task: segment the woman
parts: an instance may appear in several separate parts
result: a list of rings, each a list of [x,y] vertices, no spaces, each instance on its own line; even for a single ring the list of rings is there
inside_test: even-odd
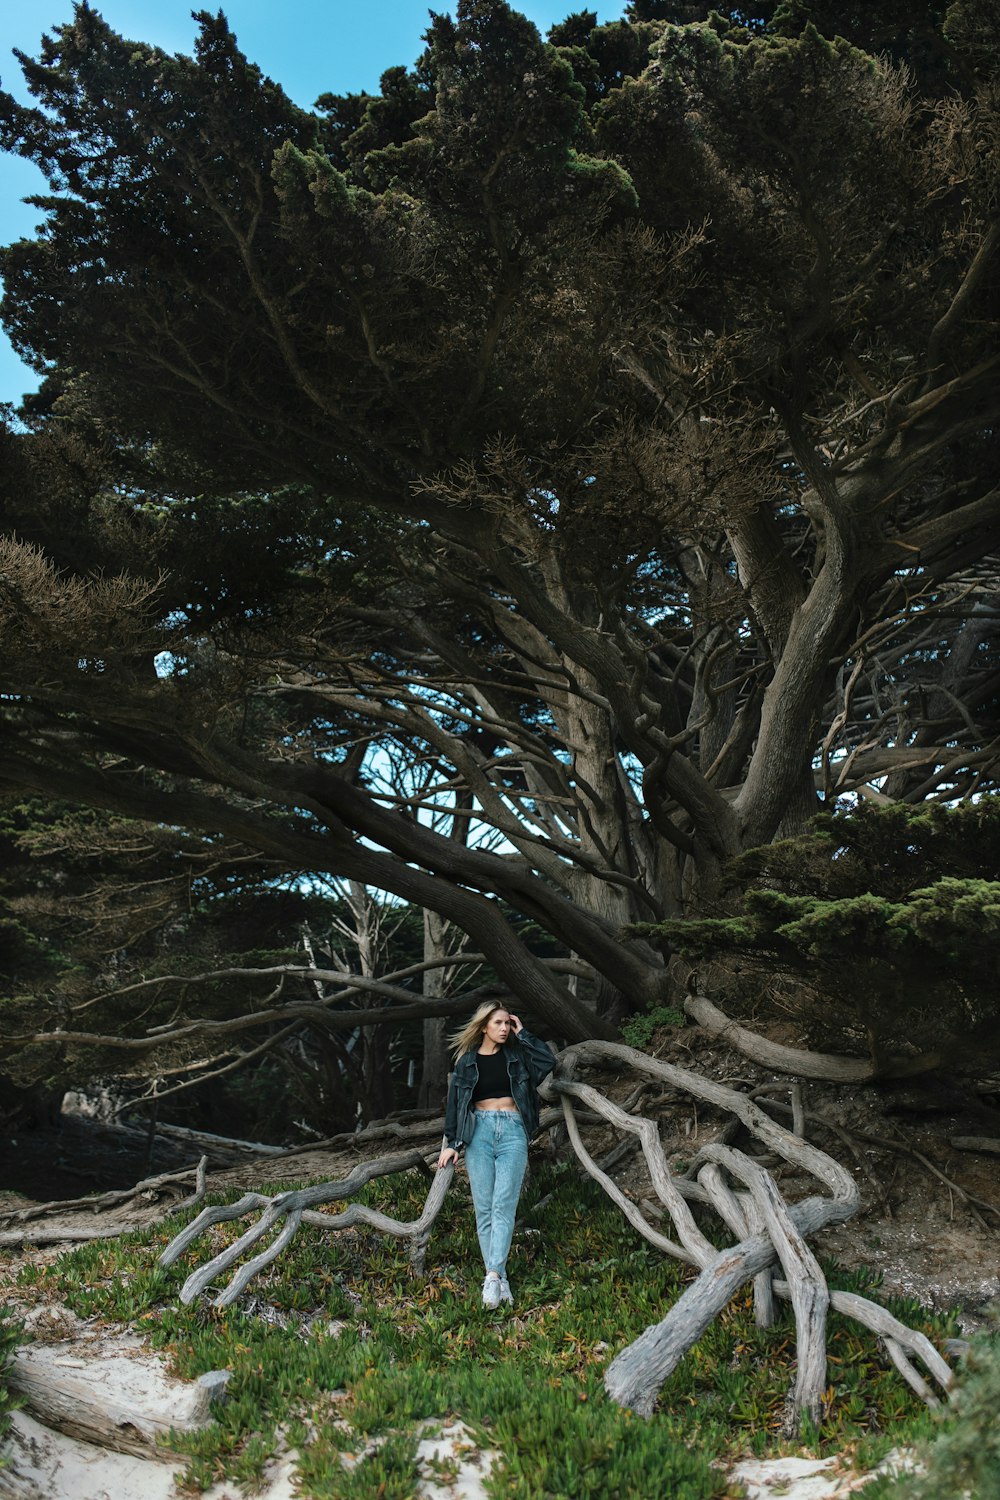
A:
[[[539,1117],[537,1086],[555,1066],[555,1057],[547,1045],[527,1031],[514,1013],[492,1002],[483,1003],[466,1026],[451,1038],[456,1061],[450,1082],[445,1121],[445,1142],[438,1160],[439,1169],[455,1163],[464,1149],[476,1215],[476,1227],[486,1272],[482,1292],[483,1305],[490,1308],[513,1301],[506,1268],[519,1196],[527,1164],[528,1142],[537,1129]]]

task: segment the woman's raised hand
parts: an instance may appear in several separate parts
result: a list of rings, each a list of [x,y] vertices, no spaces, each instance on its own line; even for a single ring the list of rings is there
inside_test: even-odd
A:
[[[519,1034],[523,1028],[523,1024],[518,1016],[509,1010],[508,1012],[511,1028],[515,1035]]]

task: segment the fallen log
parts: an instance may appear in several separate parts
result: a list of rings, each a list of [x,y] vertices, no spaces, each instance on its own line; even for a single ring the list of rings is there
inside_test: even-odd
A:
[[[115,1453],[55,1432],[23,1411],[14,1412],[0,1470],[0,1500],[81,1500],[85,1497],[98,1497],[102,1500],[178,1500],[177,1482],[184,1473],[184,1464],[175,1457],[173,1464],[143,1456]]]
[[[311,1153],[315,1151],[362,1147],[373,1141],[392,1139],[404,1141],[414,1141],[432,1138],[443,1133],[444,1117],[438,1113],[427,1111],[413,1111],[409,1114],[421,1117],[406,1123],[402,1120],[376,1121],[360,1130],[348,1132],[283,1149],[280,1154],[284,1158]]]
[[[92,1241],[117,1238],[125,1234],[134,1232],[145,1226],[136,1221],[124,1224],[96,1226],[82,1224],[74,1227],[39,1226],[0,1231],[0,1247],[39,1246],[54,1244],[80,1244]]]
[[[207,1158],[203,1156],[197,1165],[183,1172],[142,1181],[132,1188],[81,1199],[56,1201],[13,1212],[6,1217],[6,1222],[12,1226],[0,1232],[0,1246],[20,1246],[62,1243],[81,1243],[94,1240],[115,1238],[149,1226],[151,1219],[111,1225],[44,1226],[25,1227],[25,1222],[39,1215],[63,1215],[68,1211],[89,1207],[96,1213],[123,1205],[139,1196],[152,1197],[164,1189],[176,1190],[180,1185],[188,1185],[194,1177],[194,1192],[182,1200],[169,1205],[162,1216],[166,1217],[199,1204],[205,1198]]]
[[[178,1208],[190,1206],[204,1196],[204,1174],[207,1159],[203,1156],[198,1164],[179,1172],[165,1173],[155,1177],[144,1179],[127,1189],[114,1190],[72,1199],[55,1200],[0,1214],[0,1224],[22,1224],[41,1217],[65,1214],[75,1209],[87,1209],[95,1213],[121,1206],[141,1195],[151,1200],[165,1192],[177,1192],[183,1187],[194,1185],[197,1192],[174,1207]]]
[[[962,1151],[989,1154],[1000,1155],[1000,1139],[992,1137],[964,1136],[954,1136],[949,1139],[949,1144],[954,1148]]]
[[[157,1356],[140,1351],[134,1338],[31,1344],[17,1351],[6,1376],[11,1389],[23,1399],[26,1409],[47,1427],[113,1451],[171,1460],[161,1443],[171,1430],[194,1431],[212,1422],[211,1402],[223,1396],[229,1372],[215,1370],[190,1383],[169,1376]]]
[[[268,1156],[280,1156],[285,1154],[285,1148],[236,1138],[232,1138],[179,1126],[157,1122],[156,1134],[176,1141],[187,1142],[207,1150],[229,1154]]]

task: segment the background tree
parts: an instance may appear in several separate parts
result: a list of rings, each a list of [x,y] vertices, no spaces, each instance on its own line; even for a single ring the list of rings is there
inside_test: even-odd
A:
[[[336,1134],[415,1106],[440,1114],[448,1063],[443,1040],[450,1019],[475,1007],[488,991],[505,1000],[495,976],[449,924],[361,886],[276,867],[243,846],[87,809],[54,807],[37,800],[7,810],[5,847],[4,988],[0,1067],[6,1066],[5,1109],[44,1118],[57,1113],[66,1088],[99,1089],[131,1113],[155,1110],[161,1120],[254,1138]],[[558,974],[575,973],[582,967],[551,952],[541,960]],[[544,934],[535,934],[533,945],[545,949]]]
[[[20,349],[49,374],[29,435],[9,440],[21,476],[8,493],[2,779],[8,785],[234,841],[268,860],[385,890],[452,923],[553,1035],[612,1035],[619,1007],[662,1003],[673,983],[662,952],[625,926],[699,914],[718,898],[727,860],[799,828],[824,800],[880,786],[906,802],[967,797],[996,785],[996,465],[996,96],[978,3],[919,11],[938,68],[908,72],[821,32],[795,8],[675,24],[652,5],[608,29],[568,21],[552,46],[505,4],[472,0],[433,22],[415,71],[391,70],[378,98],[325,99],[318,113],[302,112],[243,58],[222,18],[204,16],[194,59],[121,40],[85,5],[23,65],[40,107],[3,100],[3,139],[49,171],[45,234],[4,252],[5,319]],[[45,495],[57,432],[88,455],[57,470],[89,547],[73,557],[27,495]],[[393,743],[431,773],[419,800],[376,786],[378,755]],[[525,922],[589,971],[597,1013],[540,961]],[[459,807],[471,834],[458,840],[433,820]],[[840,10],[810,13],[833,33]]]
[[[420,1032],[406,1042],[407,1027],[356,1025],[352,1017],[421,993],[421,917],[399,904],[379,904],[369,893],[274,872],[250,852],[164,828],[82,810],[48,807],[37,802],[9,809],[7,821],[4,1024],[0,1055],[9,1068],[4,1107],[38,1110],[51,1098],[56,1110],[65,1088],[104,1087],[126,1108],[166,1105],[163,1117],[228,1134],[288,1135],[292,1116],[304,1132],[325,1135],[387,1113],[413,1096]],[[30,1040],[51,1037],[56,1046]]]
[[[647,928],[647,933],[677,944],[689,957],[719,965],[714,984],[740,1009],[752,1011],[757,1004],[792,1010],[817,1047],[837,1050],[847,1036],[871,1057],[876,1076],[889,1081],[937,1070],[953,1076],[994,1070],[1000,1060],[1000,1034],[995,977],[1000,946],[1000,800],[993,796],[960,807],[863,804],[854,811],[817,817],[808,832],[739,857],[730,874],[743,890],[739,907],[732,915]]]

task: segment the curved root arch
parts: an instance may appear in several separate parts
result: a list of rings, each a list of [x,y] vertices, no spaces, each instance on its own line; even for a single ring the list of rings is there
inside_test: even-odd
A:
[[[214,1299],[213,1305],[221,1309],[232,1304],[252,1280],[283,1252],[304,1222],[330,1232],[363,1223],[382,1232],[411,1241],[409,1260],[415,1274],[423,1273],[430,1232],[453,1179],[454,1166],[432,1171],[422,1150],[360,1163],[347,1178],[269,1197],[252,1191],[233,1204],[207,1207],[164,1249],[158,1264],[171,1266],[197,1238],[212,1227],[259,1211],[259,1217],[238,1240],[196,1270],[186,1279],[179,1297],[184,1304],[190,1303],[269,1235],[275,1235],[265,1249],[240,1266],[227,1285]],[[352,1204],[337,1215],[315,1212],[318,1205],[354,1196],[370,1180],[416,1168],[432,1180],[420,1217],[412,1222],[399,1221],[365,1205]],[[543,1111],[540,1124],[543,1129],[556,1124],[561,1116],[557,1108]],[[427,1136],[427,1124],[406,1133],[419,1138]],[[368,1139],[389,1129],[397,1133],[397,1125],[369,1133]],[[356,1142],[365,1138],[360,1134],[348,1138]],[[199,1180],[204,1197],[203,1170]],[[431,1127],[444,1122],[431,1121]]]
[[[238,1240],[189,1275],[182,1288],[179,1300],[189,1304],[215,1280],[233,1267],[252,1247],[278,1229],[267,1248],[241,1265],[212,1304],[220,1309],[233,1303],[252,1279],[276,1259],[290,1243],[303,1222],[328,1230],[345,1229],[361,1222],[393,1236],[411,1239],[410,1261],[416,1271],[422,1271],[430,1230],[454,1176],[453,1166],[435,1171],[422,1213],[416,1221],[401,1222],[363,1204],[352,1204],[337,1215],[315,1212],[317,1205],[351,1197],[375,1178],[415,1168],[429,1172],[424,1156],[418,1150],[359,1164],[346,1179],[279,1194],[274,1199],[252,1191],[233,1204],[206,1207],[164,1250],[158,1262],[165,1267],[173,1264],[202,1233],[217,1224],[240,1218],[256,1210],[262,1210],[258,1219]]]
[[[587,1172],[597,1180],[634,1226],[656,1247],[699,1268],[700,1274],[660,1323],[651,1326],[609,1364],[604,1384],[612,1400],[649,1416],[664,1381],[744,1283],[754,1282],[755,1315],[759,1326],[771,1325],[775,1297],[791,1300],[796,1320],[797,1374],[789,1405],[792,1413],[817,1418],[826,1381],[826,1316],[830,1305],[875,1332],[907,1383],[931,1405],[938,1399],[913,1362],[920,1359],[933,1381],[947,1394],[954,1378],[945,1360],[924,1335],[906,1327],[883,1308],[861,1296],[829,1290],[821,1270],[806,1241],[808,1235],[851,1216],[860,1204],[857,1183],[838,1162],[780,1125],[742,1093],[622,1045],[587,1041],[564,1051],[546,1088],[559,1096],[572,1146]],[[816,1177],[829,1191],[789,1206],[769,1173],[745,1153],[721,1144],[704,1146],[682,1178],[671,1173],[654,1121],[628,1115],[599,1091],[574,1079],[575,1068],[590,1062],[622,1066],[732,1113],[755,1137],[784,1160]],[[582,1142],[576,1119],[577,1104],[639,1138],[654,1190],[673,1222],[676,1242],[657,1230],[595,1163]],[[697,1227],[690,1205],[693,1201],[712,1208],[738,1242],[719,1252]]]

